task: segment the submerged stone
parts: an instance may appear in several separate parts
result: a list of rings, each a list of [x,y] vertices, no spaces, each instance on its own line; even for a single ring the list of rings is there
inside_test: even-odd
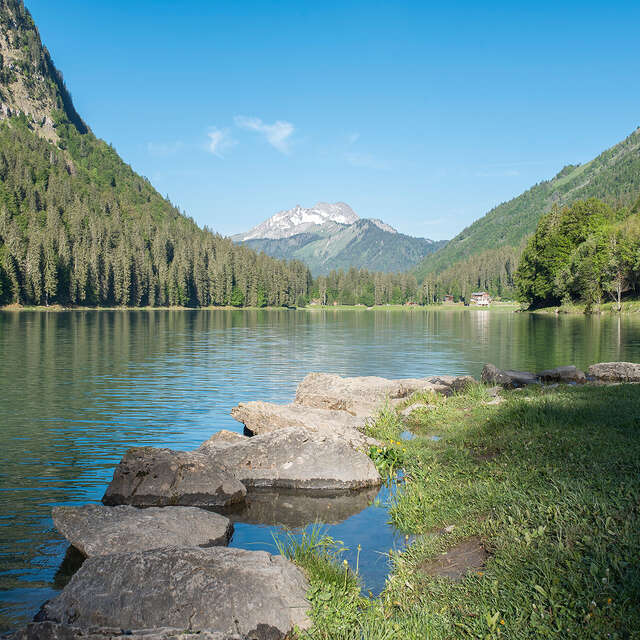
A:
[[[123,505],[111,507],[99,505],[86,505],[81,507],[55,507],[52,513],[54,524],[71,545],[87,557],[144,550],[170,546],[206,546],[227,545],[233,529],[230,519],[215,513],[192,507],[154,507],[143,509]]]
[[[252,490],[242,508],[229,516],[233,522],[250,524],[283,526],[291,529],[304,527],[319,522],[327,525],[340,523],[370,506],[378,494],[379,487],[372,487],[356,491],[342,492],[332,495],[320,495],[291,490],[267,491]]]

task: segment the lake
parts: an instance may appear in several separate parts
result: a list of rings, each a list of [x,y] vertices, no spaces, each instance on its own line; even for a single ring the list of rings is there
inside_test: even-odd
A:
[[[477,377],[486,361],[505,368],[536,370],[569,363],[582,367],[598,361],[625,360],[640,362],[640,318],[607,316],[549,316],[466,309],[413,310],[409,311],[214,311],[148,311],[0,312],[0,632],[26,623],[60,583],[56,575],[68,545],[52,527],[51,506],[99,501],[122,454],[133,445],[153,445],[185,450],[194,448],[219,429],[243,430],[228,414],[237,402],[255,399],[284,402],[292,400],[297,384],[311,371],[392,377],[419,377],[436,374],[470,374]],[[353,549],[361,539],[367,548],[371,585],[383,584],[386,565],[382,553],[397,543],[398,534],[387,525],[384,507],[376,504],[336,524],[331,533]],[[238,523],[232,546],[273,549],[273,526]],[[381,498],[383,504],[390,490],[384,489]]]

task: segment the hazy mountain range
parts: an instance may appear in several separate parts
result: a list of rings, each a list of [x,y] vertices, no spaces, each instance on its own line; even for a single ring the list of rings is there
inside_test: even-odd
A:
[[[442,247],[446,242],[414,237],[399,233],[393,227],[378,219],[360,218],[347,203],[339,202],[333,204],[320,202],[309,209],[299,205],[276,214],[247,232],[232,236],[233,240],[274,257],[287,260],[296,259],[308,265],[314,275],[328,274],[332,269],[364,268],[372,271],[395,272],[408,270],[416,265],[427,255]]]

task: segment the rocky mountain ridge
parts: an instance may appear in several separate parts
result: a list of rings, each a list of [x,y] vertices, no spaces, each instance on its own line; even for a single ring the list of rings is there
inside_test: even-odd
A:
[[[280,212],[245,233],[234,235],[233,240],[274,257],[287,260],[296,259],[308,265],[314,275],[324,275],[335,269],[363,268],[373,271],[395,272],[407,270],[419,263],[426,256],[446,243],[402,234],[380,219],[360,218],[348,204],[341,202],[332,204],[320,202],[308,209],[297,205],[291,209]]]
[[[41,136],[56,143],[59,138],[56,128],[56,120],[62,118],[74,124],[80,133],[85,133],[89,130],[74,108],[71,97],[65,86],[61,73],[55,68],[47,48],[42,45],[38,30],[31,16],[19,0],[0,0],[0,121],[15,116],[23,115],[29,127]]]
[[[281,211],[245,233],[238,234],[232,238],[236,241],[244,241],[256,239],[280,239],[311,231],[320,231],[320,226],[334,231],[337,225],[347,225],[355,223],[359,218],[348,204],[341,202],[332,204],[323,202],[319,202],[311,208],[305,208],[298,204],[288,210]]]

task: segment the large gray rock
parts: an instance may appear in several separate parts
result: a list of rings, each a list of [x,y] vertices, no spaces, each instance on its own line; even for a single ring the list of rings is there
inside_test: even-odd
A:
[[[631,382],[636,383],[640,382],[640,364],[628,362],[610,362],[608,363],[600,363],[589,366],[588,375],[598,382]]]
[[[302,405],[321,409],[344,410],[360,418],[374,415],[388,401],[392,406],[415,392],[427,392],[440,393],[448,396],[474,379],[467,376],[457,378],[452,376],[440,376],[422,379],[403,379],[393,380],[377,377],[342,377],[335,374],[317,373],[309,373],[297,388],[295,403]]]
[[[230,447],[222,446],[214,439],[205,442],[197,451],[209,459],[214,468],[224,464],[233,469],[239,480],[248,488],[273,489],[279,488],[327,492],[351,490],[380,485],[381,481],[380,475],[370,458],[338,438],[309,432],[292,426],[247,439]]]
[[[227,545],[233,529],[230,519],[216,513],[193,507],[170,507],[141,509],[125,505],[110,507],[99,505],[87,505],[80,507],[55,507],[52,512],[54,525],[70,544],[87,557],[146,550],[169,546],[206,546]]]
[[[491,364],[485,364],[481,375],[481,379],[485,384],[496,385],[509,389],[521,387],[532,384],[540,384],[537,375],[529,372],[509,370],[502,370]]]
[[[160,629],[151,629],[129,630],[118,628],[95,627],[86,629],[70,625],[65,625],[47,621],[31,623],[11,637],[11,640],[117,640],[123,638],[127,640],[246,640],[239,635],[205,631],[187,632],[183,630],[166,628]]]
[[[574,365],[562,366],[540,372],[538,376],[540,380],[546,383],[571,383],[582,384],[587,381],[585,374]]]
[[[295,404],[281,405],[259,401],[250,401],[238,405],[231,410],[231,416],[244,424],[246,429],[253,435],[260,435],[284,428],[293,427],[320,434],[338,437],[357,449],[366,450],[369,446],[379,444],[378,441],[365,435],[362,431],[366,423],[366,419],[356,417],[344,411],[314,408]]]
[[[128,504],[135,506],[177,506],[224,507],[242,502],[246,494],[246,489],[221,458],[215,466],[208,457],[196,452],[183,452],[147,447],[138,447],[129,450],[115,469],[113,477],[102,500],[105,505]]]
[[[50,621],[87,630],[93,627],[124,629],[181,630],[183,634],[204,631],[221,634],[225,638],[239,634],[243,638],[267,640],[284,638],[296,625],[306,629],[310,623],[307,612],[309,606],[305,596],[309,586],[301,570],[285,558],[264,552],[217,547],[207,549],[169,547],[155,550],[93,557],[88,559],[58,596],[44,605],[36,618],[38,622]]]

